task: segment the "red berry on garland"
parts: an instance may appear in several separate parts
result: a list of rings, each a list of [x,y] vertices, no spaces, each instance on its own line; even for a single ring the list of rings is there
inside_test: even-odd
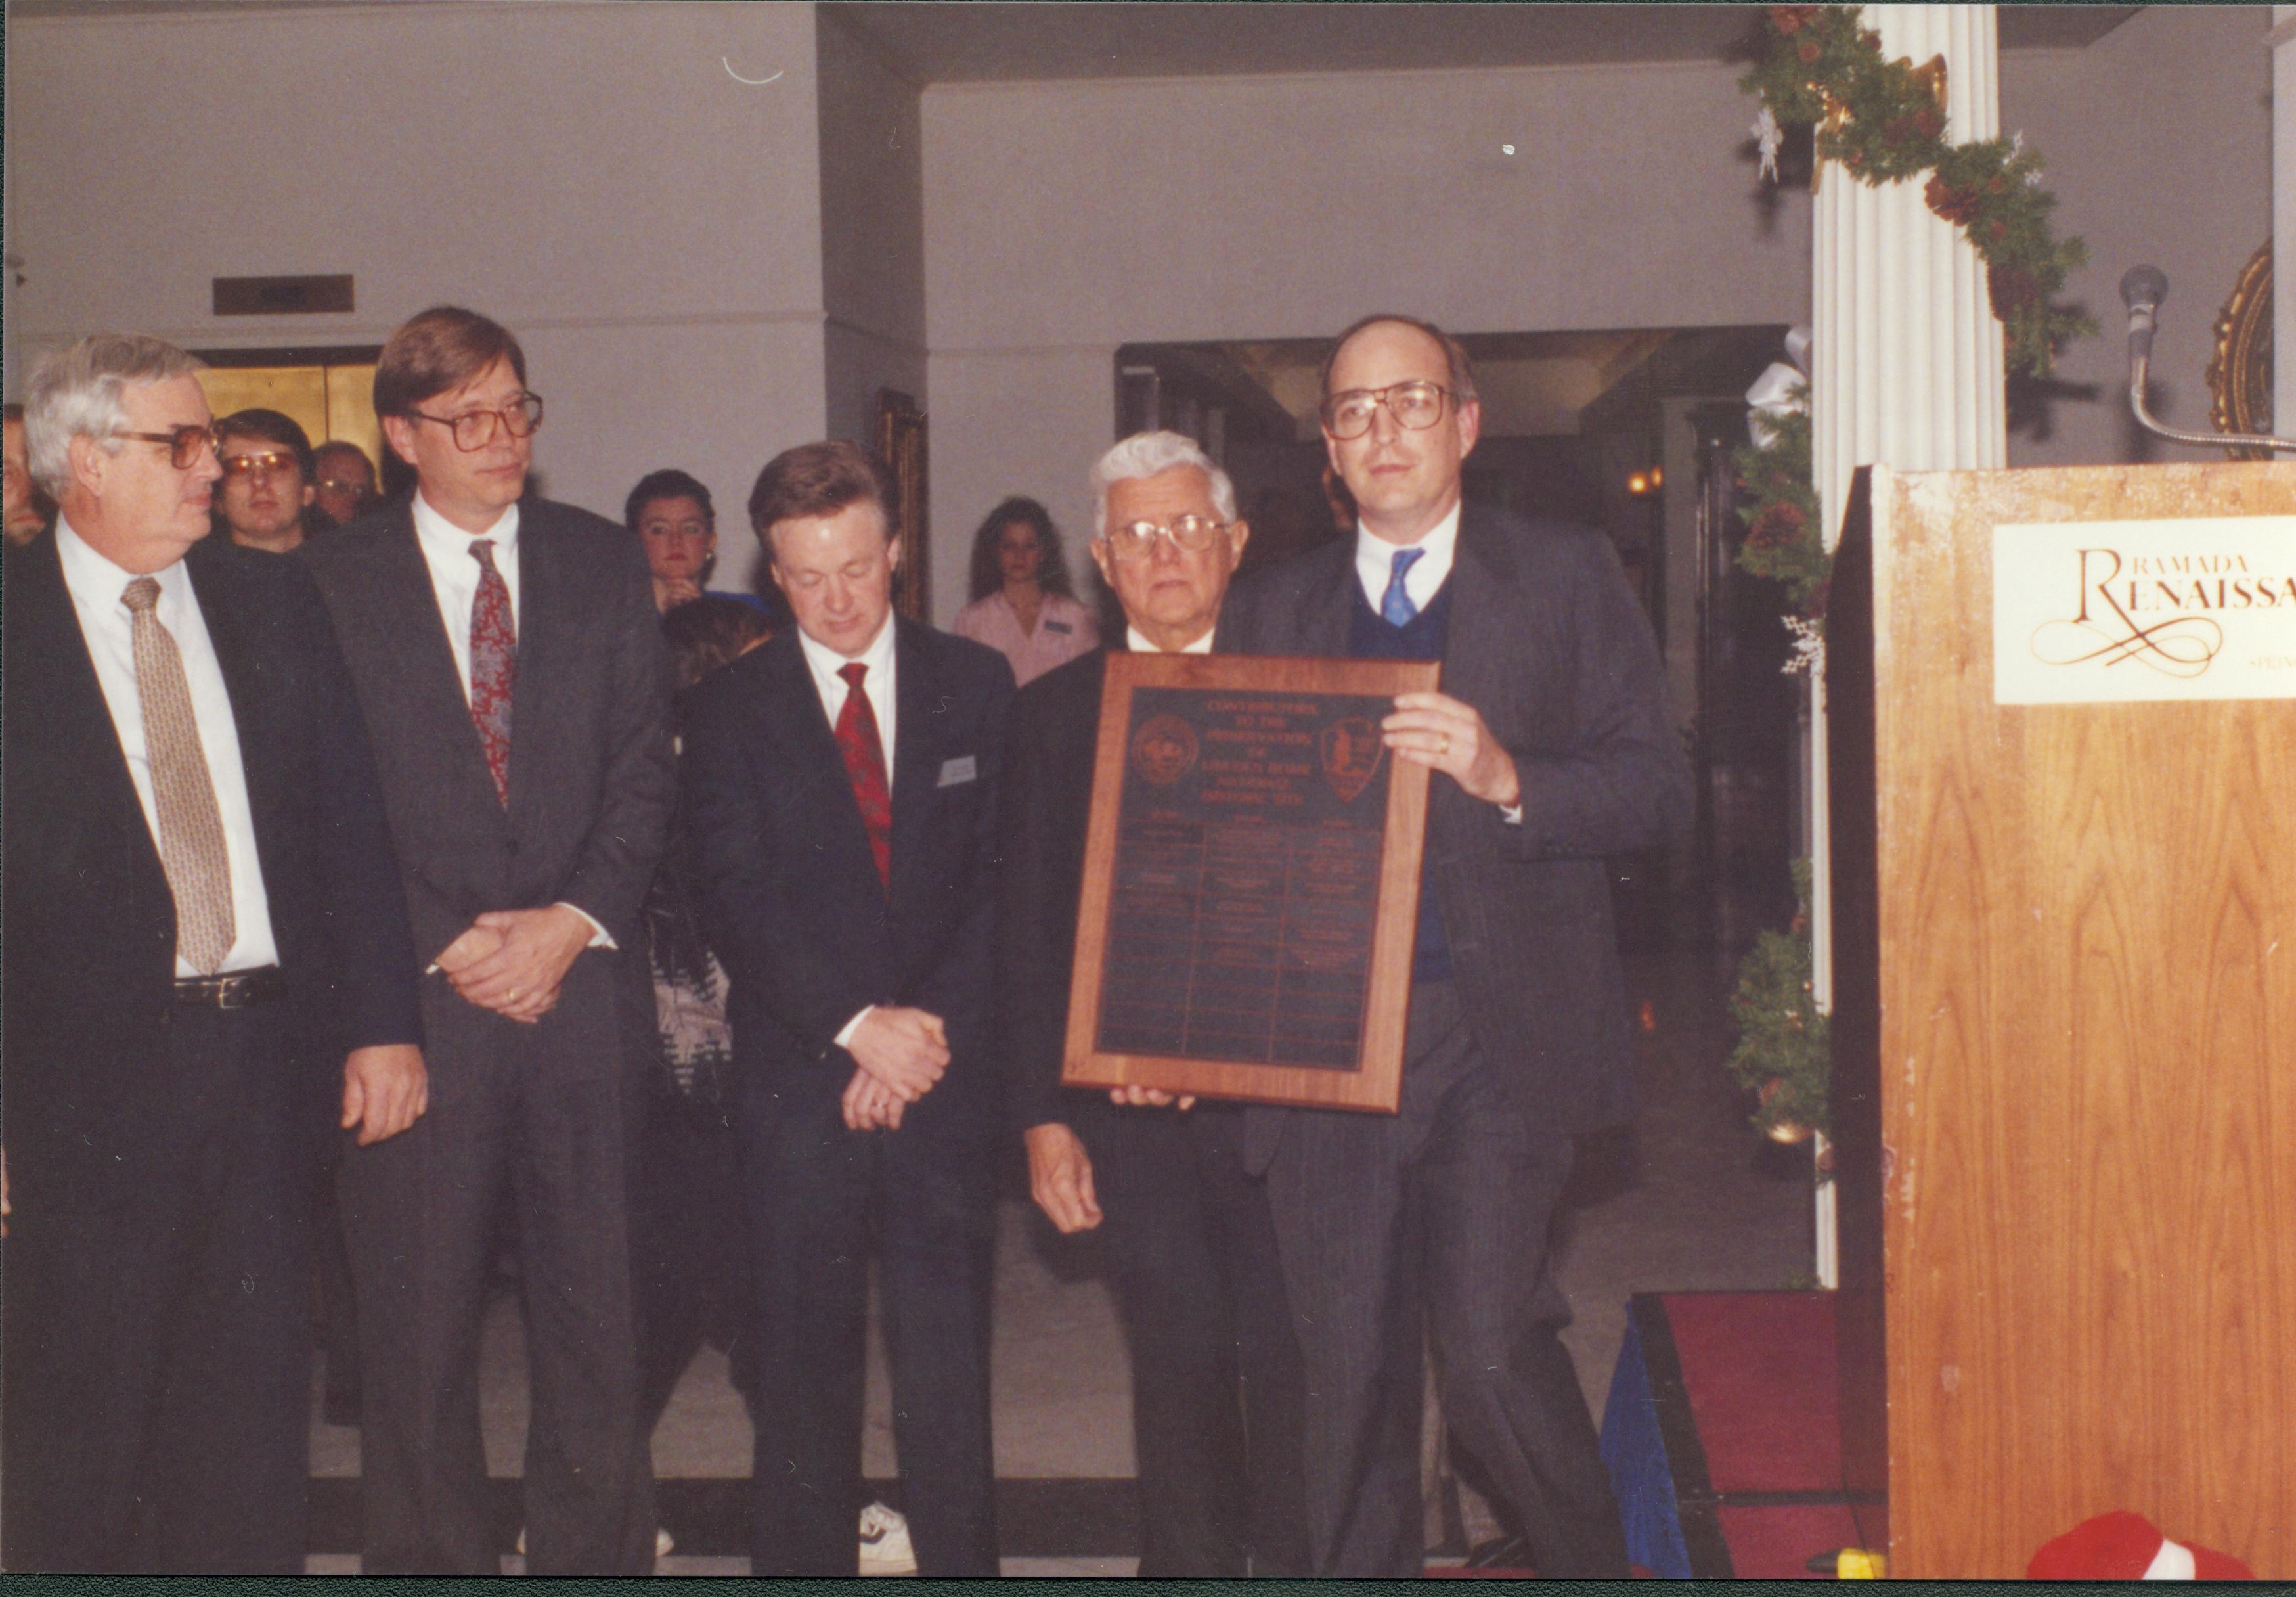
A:
[[[1779,34],[1790,36],[1799,30],[1802,24],[1802,18],[1799,13],[1801,8],[1789,5],[1775,5],[1769,8],[1769,17],[1773,26]]]
[[[1915,114],[1914,124],[1916,132],[1924,139],[1935,139],[1942,130],[1942,119],[1933,108],[1925,107]]]
[[[1989,238],[1997,243],[2005,238],[2008,229],[2008,226],[2005,220],[1997,218],[1988,223],[1987,231]]]
[[[1819,43],[1814,39],[1806,39],[1797,48],[1798,58],[1805,64],[1815,63],[1822,54]]]
[[[1986,185],[1988,192],[1997,194],[2005,193],[2007,188],[2007,181],[2005,175],[1996,174],[1988,182]]]

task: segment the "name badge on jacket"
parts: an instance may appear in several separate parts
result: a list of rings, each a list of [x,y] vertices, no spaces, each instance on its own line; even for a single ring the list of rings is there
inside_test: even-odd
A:
[[[966,755],[947,760],[942,764],[937,787],[946,787],[973,781],[978,774],[975,756]]]

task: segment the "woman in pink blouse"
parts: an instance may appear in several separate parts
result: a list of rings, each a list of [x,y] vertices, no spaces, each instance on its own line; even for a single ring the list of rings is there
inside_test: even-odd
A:
[[[1073,596],[1059,537],[1046,509],[1033,498],[1015,497],[1001,502],[976,531],[971,567],[971,603],[957,614],[952,630],[957,634],[996,648],[1006,656],[1020,685],[1098,646],[1099,630],[1092,613]]]

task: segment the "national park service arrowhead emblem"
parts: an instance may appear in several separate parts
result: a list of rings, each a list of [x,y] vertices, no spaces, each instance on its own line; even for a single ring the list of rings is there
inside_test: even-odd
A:
[[[1325,778],[1342,803],[1350,803],[1359,795],[1376,775],[1386,751],[1379,730],[1367,718],[1348,717],[1324,727],[1320,738],[1320,750]]]

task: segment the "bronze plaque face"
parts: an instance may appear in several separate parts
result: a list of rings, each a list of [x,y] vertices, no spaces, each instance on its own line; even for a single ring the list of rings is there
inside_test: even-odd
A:
[[[1117,654],[1109,658],[1064,1079],[1072,1084],[1144,1085],[1215,1097],[1393,1110],[1398,1080],[1428,773],[1390,755],[1379,730],[1396,693],[1435,686],[1434,663]]]

